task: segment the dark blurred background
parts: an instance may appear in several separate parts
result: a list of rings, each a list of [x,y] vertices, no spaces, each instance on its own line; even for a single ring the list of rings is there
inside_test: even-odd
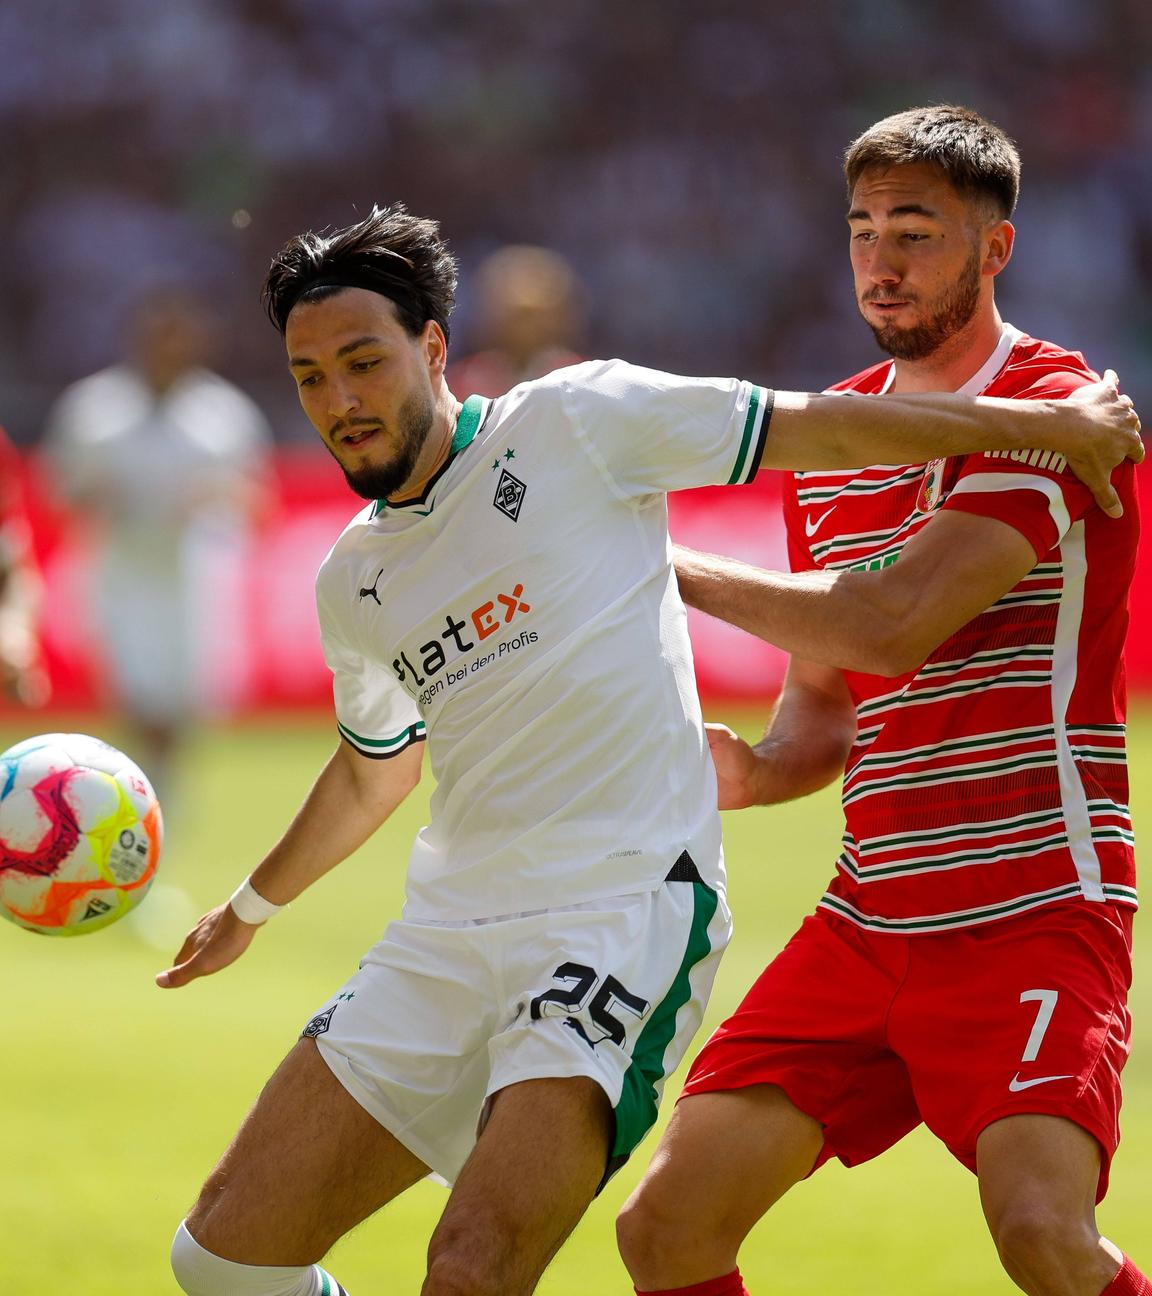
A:
[[[464,267],[452,349],[460,355],[478,344],[469,270],[505,242],[546,244],[569,256],[585,286],[587,320],[581,350],[688,372],[739,374],[785,387],[815,388],[880,358],[854,307],[847,264],[839,158],[848,140],[883,114],[922,102],[962,101],[994,119],[1018,141],[1025,161],[1016,258],[1001,282],[1002,313],[1019,327],[1084,351],[1095,366],[1113,365],[1147,411],[1152,404],[1152,5],[1146,0],[770,0],[573,0],[549,5],[516,0],[149,0],[10,0],[0,7],[0,209],[6,253],[0,307],[0,420],[19,444],[34,444],[59,389],[119,356],[123,313],[141,290],[177,282],[203,289],[219,311],[213,366],[255,396],[283,441],[309,436],[281,367],[280,345],[256,301],[268,256],[295,231],[349,223],[376,203],[403,199],[413,211],[439,218]]]

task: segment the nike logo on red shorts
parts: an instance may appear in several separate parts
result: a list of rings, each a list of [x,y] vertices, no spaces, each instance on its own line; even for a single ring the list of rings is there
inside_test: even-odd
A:
[[[1008,1087],[1011,1092],[1019,1092],[1043,1084],[1064,1079],[1075,1078],[1070,1075],[1043,1076],[1025,1081],[1019,1080],[1018,1073],[1010,1082]]]

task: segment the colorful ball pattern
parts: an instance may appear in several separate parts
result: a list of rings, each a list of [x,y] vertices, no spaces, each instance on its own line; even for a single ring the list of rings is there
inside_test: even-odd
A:
[[[0,915],[28,930],[48,935],[69,936],[84,934],[109,926],[140,903],[155,877],[163,836],[162,814],[155,793],[141,770],[117,748],[87,735],[53,733],[27,739],[0,754]]]

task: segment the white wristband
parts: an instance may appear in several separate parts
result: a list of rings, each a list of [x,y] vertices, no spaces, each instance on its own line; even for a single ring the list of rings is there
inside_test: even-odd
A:
[[[277,914],[286,906],[274,904],[261,896],[252,885],[250,878],[246,878],[232,895],[229,902],[235,914],[241,921],[253,925],[260,925]]]

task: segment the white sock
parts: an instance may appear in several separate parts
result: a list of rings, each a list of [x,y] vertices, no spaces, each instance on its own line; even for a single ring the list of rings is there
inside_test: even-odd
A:
[[[174,1275],[187,1296],[347,1296],[345,1289],[320,1266],[255,1266],[239,1264],[219,1257],[200,1246],[182,1222],[176,1233],[171,1250],[171,1262]]]

